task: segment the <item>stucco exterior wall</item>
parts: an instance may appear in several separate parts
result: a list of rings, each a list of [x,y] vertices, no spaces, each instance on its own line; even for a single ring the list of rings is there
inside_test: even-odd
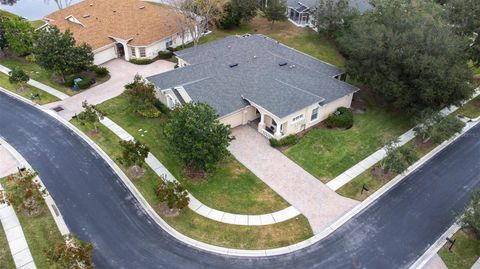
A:
[[[259,114],[256,114],[256,110],[253,106],[249,106],[239,111],[223,117],[219,118],[219,121],[224,124],[228,125],[232,128],[242,125],[246,124],[250,121],[254,120],[260,116]]]

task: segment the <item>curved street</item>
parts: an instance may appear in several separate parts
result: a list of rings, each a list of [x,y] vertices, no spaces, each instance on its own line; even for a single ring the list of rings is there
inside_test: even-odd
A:
[[[252,258],[227,257],[195,249],[176,240],[158,226],[144,211],[119,178],[101,157],[84,141],[55,119],[33,107],[0,92],[0,136],[17,149],[39,174],[59,207],[69,228],[82,239],[92,242],[95,248],[94,259],[97,268],[407,268],[452,224],[459,211],[464,208],[472,191],[479,186],[480,178],[480,124],[473,128],[462,137],[449,146],[356,216],[325,239],[305,249],[286,255],[272,257]]]

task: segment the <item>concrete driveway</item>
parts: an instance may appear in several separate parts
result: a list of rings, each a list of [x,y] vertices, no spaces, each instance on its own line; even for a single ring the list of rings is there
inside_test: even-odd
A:
[[[236,158],[282,197],[306,216],[315,234],[320,232],[359,202],[340,196],[279,151],[270,146],[268,140],[254,129],[248,126],[242,126],[233,129],[232,132],[236,139],[232,141],[229,150]]]
[[[0,144],[0,178],[2,178],[12,174],[18,172],[17,166],[18,167],[20,167],[20,163],[11,155],[9,151]]]
[[[67,99],[45,105],[46,107],[53,108],[61,106],[64,110],[59,113],[62,117],[68,120],[76,114],[80,113],[82,110],[82,103],[85,99],[90,104],[98,104],[115,97],[121,94],[124,89],[124,85],[132,81],[135,74],[139,74],[145,77],[168,71],[173,69],[175,64],[171,62],[163,60],[159,60],[147,65],[136,65],[121,59],[116,59],[101,65],[105,67],[110,71],[111,78],[106,82],[97,86],[93,87]]]

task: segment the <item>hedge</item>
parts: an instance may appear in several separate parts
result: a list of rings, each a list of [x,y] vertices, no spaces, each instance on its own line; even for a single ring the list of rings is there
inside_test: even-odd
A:
[[[291,134],[279,140],[273,138],[269,140],[272,147],[279,147],[291,145],[295,144],[297,142],[297,138],[295,135]]]
[[[351,109],[344,107],[339,107],[335,113],[329,115],[326,121],[326,124],[331,127],[344,128],[351,128],[353,125],[353,114],[351,110]]]
[[[153,60],[149,59],[131,59],[130,62],[134,64],[141,65],[145,65],[149,64],[153,62]]]

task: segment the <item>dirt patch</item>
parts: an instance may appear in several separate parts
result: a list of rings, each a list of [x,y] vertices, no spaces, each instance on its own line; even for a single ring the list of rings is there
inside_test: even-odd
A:
[[[44,211],[44,207],[37,201],[32,197],[28,198],[27,198],[24,203],[24,207],[29,209],[24,209],[22,212],[22,214],[28,217],[36,217],[40,216],[43,212]]]
[[[180,210],[175,208],[171,209],[168,206],[167,202],[163,202],[158,205],[158,210],[160,215],[166,217],[175,217],[179,215],[180,214]]]
[[[425,142],[420,138],[416,138],[415,143],[416,147],[423,151],[431,149],[433,146],[433,142],[430,140],[429,140]]]
[[[193,163],[191,163],[185,167],[182,172],[183,175],[188,178],[194,182],[200,183],[204,182],[206,177],[207,177],[207,172],[197,169]]]
[[[376,167],[372,169],[372,175],[377,178],[382,180],[385,181],[392,179],[395,175],[396,174],[391,171],[385,173],[383,169],[379,167]]]
[[[351,108],[354,114],[362,114],[366,112],[367,110],[367,106],[365,102],[360,96],[356,95],[355,94],[352,100],[351,107]]]
[[[132,166],[127,169],[127,173],[128,177],[134,179],[138,179],[144,176],[146,172],[143,168],[137,165],[133,165],[135,166]]]

